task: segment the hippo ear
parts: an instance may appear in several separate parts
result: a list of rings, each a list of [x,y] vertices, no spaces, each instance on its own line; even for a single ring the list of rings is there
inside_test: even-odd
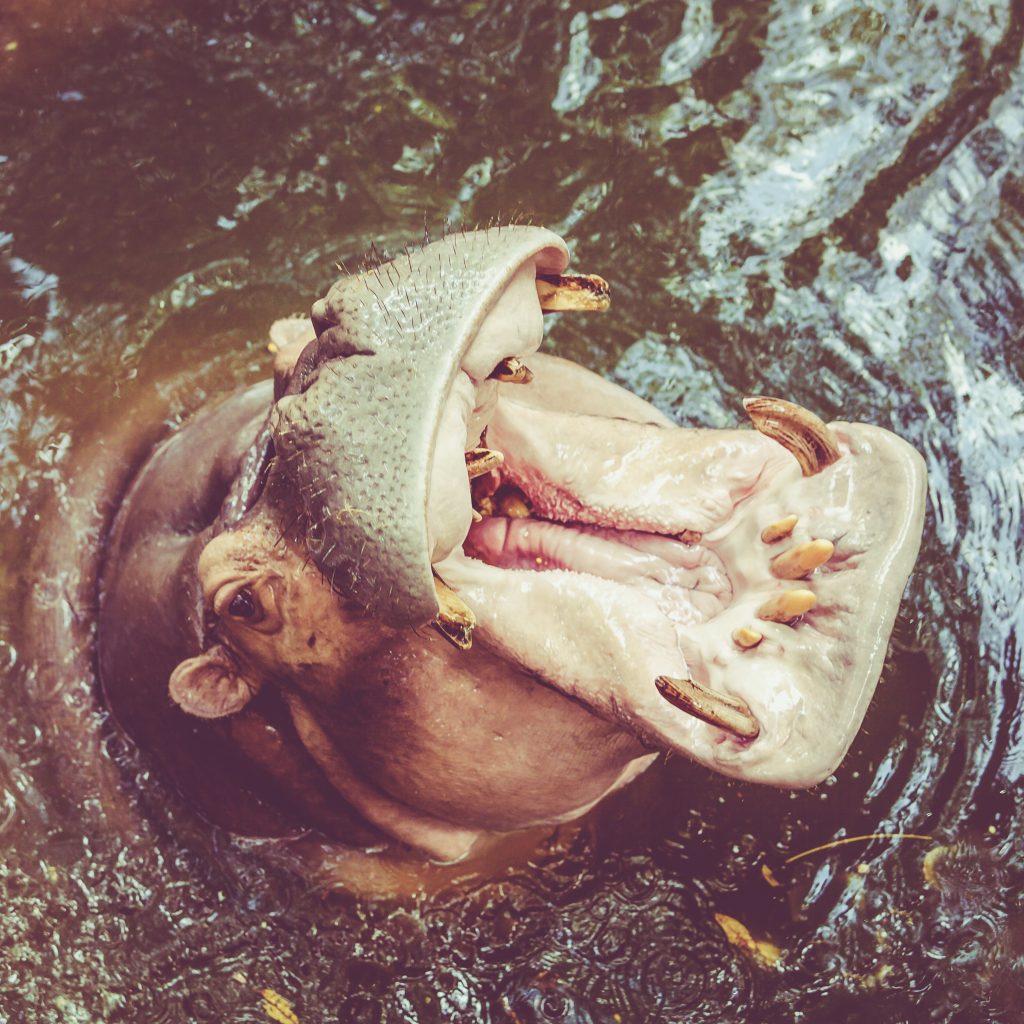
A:
[[[170,696],[186,713],[202,718],[211,719],[223,717],[240,711],[248,702],[255,691],[255,686],[244,676],[240,674],[234,661],[222,646],[217,645],[200,655],[181,662],[170,675],[169,686]]]

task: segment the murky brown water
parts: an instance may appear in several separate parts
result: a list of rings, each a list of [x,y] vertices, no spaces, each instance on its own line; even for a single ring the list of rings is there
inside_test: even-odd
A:
[[[0,397],[0,843],[0,1022],[267,1021],[261,988],[287,996],[301,1021],[1012,1021],[1024,996],[1024,814],[1021,662],[1024,453],[1024,5],[1018,2],[640,2],[613,4],[394,3],[239,0],[60,5],[22,0],[0,12]],[[306,307],[330,282],[334,260],[414,237],[447,219],[472,223],[521,211],[569,237],[577,266],[606,274],[616,289],[613,315],[555,324],[552,346],[622,381],[686,423],[735,424],[745,392],[788,395],[825,416],[877,421],[916,443],[928,461],[931,500],[925,542],[867,725],[835,779],[811,793],[789,794],[723,781],[675,760],[601,812],[594,832],[502,880],[403,905],[319,894],[271,858],[197,822],[95,714],[89,673],[59,688],[24,620],[34,601],[55,601],[66,615],[68,648],[87,639],[89,607],[74,596],[74,566],[51,580],[30,579],[32,553],[63,530],[45,509],[75,484],[79,453],[142,405],[157,423],[267,370],[265,330],[273,317]],[[732,915],[782,951],[775,967],[759,966],[727,941],[714,914]],[[87,740],[98,735],[117,762],[117,803],[99,801]],[[898,831],[934,837],[849,843],[785,864],[799,852],[844,837]],[[927,882],[923,857],[936,846],[941,853]]]

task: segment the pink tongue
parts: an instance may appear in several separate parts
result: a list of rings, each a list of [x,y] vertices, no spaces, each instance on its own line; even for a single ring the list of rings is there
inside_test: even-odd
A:
[[[720,560],[705,547],[685,544],[668,537],[640,532],[565,525],[536,519],[510,519],[493,516],[473,526],[463,547],[467,555],[501,568],[540,571],[567,570],[621,583],[654,600],[660,611],[676,624],[697,624],[719,613],[731,598],[731,586]]]
[[[538,515],[548,518],[676,535],[688,530],[705,533],[727,520],[735,507],[756,485],[761,474],[792,467],[792,459],[775,443],[751,430],[682,430],[635,422],[532,407],[502,396],[487,430],[488,446],[505,453],[504,475],[518,484],[529,497]]]

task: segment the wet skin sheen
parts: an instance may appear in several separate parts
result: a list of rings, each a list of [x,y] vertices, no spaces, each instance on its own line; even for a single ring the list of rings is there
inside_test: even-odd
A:
[[[888,635],[921,537],[924,473],[918,453],[887,431],[856,424],[831,425],[837,460],[811,474],[778,442],[752,430],[681,431],[640,400],[576,365],[536,353],[543,330],[535,277],[564,271],[567,255],[562,240],[538,228],[449,238],[358,278],[342,279],[307,321],[278,322],[277,404],[262,385],[199,415],[154,454],[137,479],[115,527],[104,576],[99,645],[104,691],[116,717],[208,815],[238,831],[282,836],[311,826],[333,839],[364,846],[396,841],[438,861],[460,861],[496,834],[572,820],[645,769],[659,750],[675,750],[727,775],[784,786],[813,786],[836,768],[859,726],[882,666]],[[497,514],[475,524],[464,452],[481,444],[504,453],[499,477],[533,509],[526,518]],[[747,734],[665,701],[654,680],[668,677],[735,703],[752,726]],[[458,650],[429,626],[439,611],[433,577],[452,588],[477,619],[471,650]],[[510,356],[530,363],[530,383],[497,383],[491,371]],[[789,590],[812,598],[802,614],[774,617],[766,610]],[[821,543],[828,558],[796,574],[780,566]],[[775,540],[764,529],[797,517]]]

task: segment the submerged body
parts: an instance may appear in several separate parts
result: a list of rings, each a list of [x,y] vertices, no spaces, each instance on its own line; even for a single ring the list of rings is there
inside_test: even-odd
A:
[[[338,285],[307,322],[279,323],[278,400],[256,388],[193,420],[152,457],[128,497],[113,537],[103,582],[99,662],[108,702],[125,729],[151,750],[206,813],[239,832],[284,835],[310,827],[343,842],[366,846],[396,841],[440,862],[464,859],[488,836],[572,820],[645,769],[660,750],[676,750],[728,775],[784,786],[812,786],[834,770],[864,717],[922,529],[924,473],[918,453],[887,431],[855,424],[822,425],[777,403],[750,409],[761,431],[682,431],[642,401],[574,364],[539,355],[546,281],[566,269],[565,244],[541,229],[505,229],[500,237],[460,236]],[[464,273],[455,260],[460,240],[473,259]],[[527,361],[533,376],[505,371]]]

